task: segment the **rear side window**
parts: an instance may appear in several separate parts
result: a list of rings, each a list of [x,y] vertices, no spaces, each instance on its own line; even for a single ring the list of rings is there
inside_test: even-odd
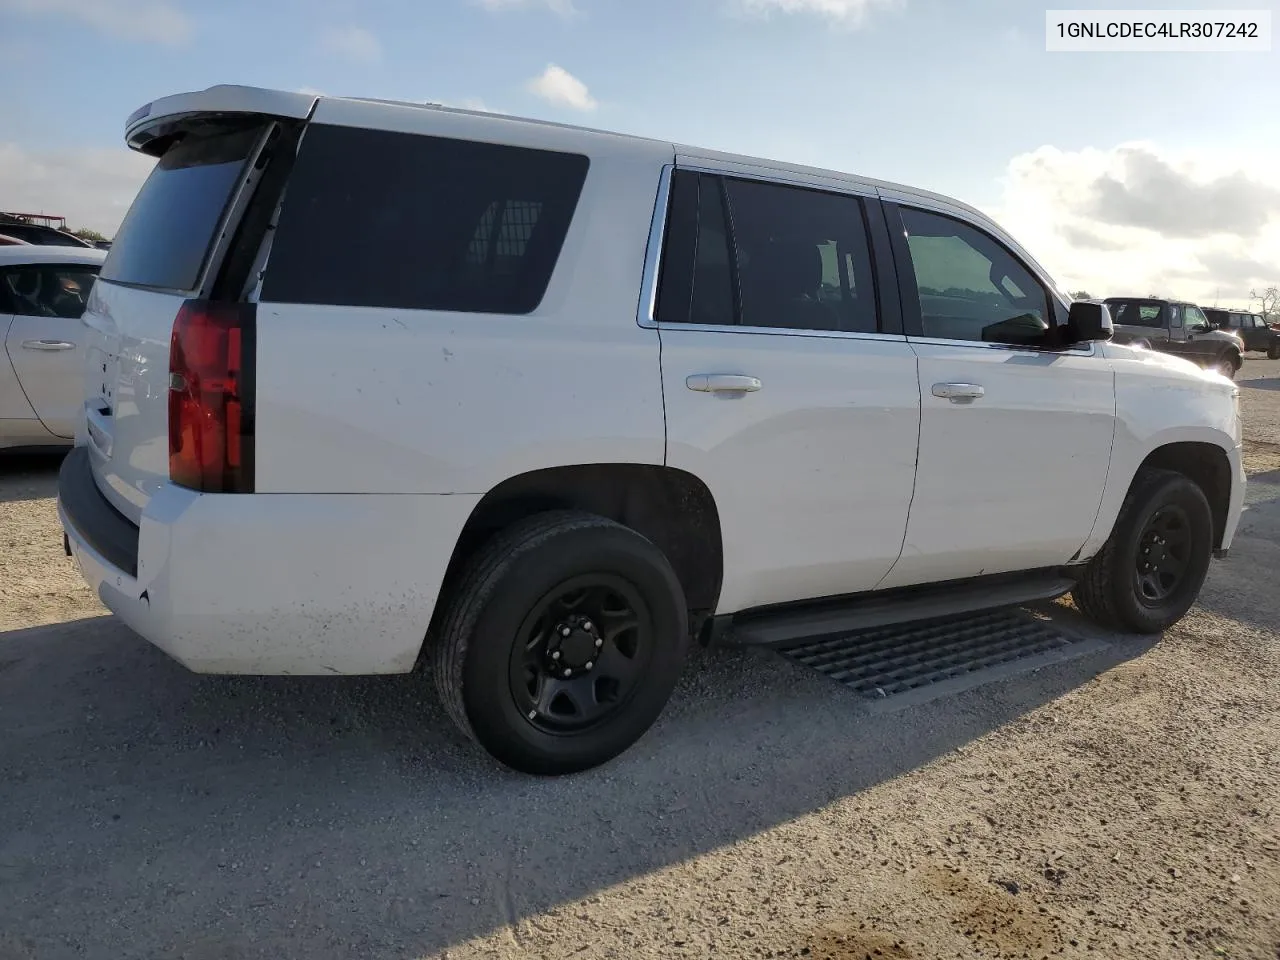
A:
[[[262,125],[249,128],[192,133],[178,141],[163,154],[135,199],[112,243],[101,273],[102,279],[149,287],[187,291],[195,288],[219,225],[244,172],[245,165],[262,135]]]
[[[741,297],[741,323],[748,326],[873,333],[877,328],[871,257],[860,201],[854,197],[768,183],[730,179],[725,181],[736,249]]]
[[[589,160],[580,155],[410,134],[313,124],[306,133],[285,196],[260,298],[272,302],[511,314],[532,313],[544,296],[585,182]]]
[[[861,202],[854,197],[768,183],[676,171],[673,178],[671,204],[658,289],[657,318],[660,323],[690,323],[820,331],[876,332],[877,316],[871,258]]]

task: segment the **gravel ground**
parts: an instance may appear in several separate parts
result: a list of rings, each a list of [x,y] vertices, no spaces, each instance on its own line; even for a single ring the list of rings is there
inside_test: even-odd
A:
[[[189,674],[106,616],[63,557],[52,498],[54,461],[20,459],[0,471],[0,797],[0,958],[127,957],[233,960],[251,957],[735,957],[886,958],[1107,956],[1280,958],[1280,375],[1280,364],[1250,357],[1241,378],[1251,479],[1248,509],[1230,559],[1215,565],[1198,609],[1160,641],[1109,636],[1088,655],[903,709],[874,711],[841,687],[764,652],[699,653],[659,727],[615,763],[572,779],[537,781],[502,772],[457,739],[422,680],[207,678]],[[1063,604],[1051,613],[1066,629],[1085,629]]]

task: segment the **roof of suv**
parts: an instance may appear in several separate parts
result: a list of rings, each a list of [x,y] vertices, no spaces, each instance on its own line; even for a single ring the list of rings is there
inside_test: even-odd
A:
[[[133,149],[146,153],[146,145],[153,135],[148,129],[193,113],[255,113],[299,119],[309,118],[320,100],[339,100],[354,104],[366,104],[371,108],[370,126],[379,126],[373,109],[378,106],[437,111],[468,116],[493,122],[522,124],[632,142],[669,145],[678,155],[730,162],[740,165],[858,184],[878,190],[934,201],[963,210],[989,223],[993,223],[988,216],[976,208],[950,197],[907,185],[865,177],[840,171],[712,150],[651,138],[582,126],[430,103],[359,97],[334,97],[237,85],[215,85],[204,90],[177,94],[156,100],[139,108],[126,121],[126,140]]]

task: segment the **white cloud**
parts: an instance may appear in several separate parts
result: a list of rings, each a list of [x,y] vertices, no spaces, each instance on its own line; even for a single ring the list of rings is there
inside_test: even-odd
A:
[[[112,236],[155,161],[125,148],[100,148],[71,151],[32,151],[13,143],[0,142],[0,183],[4,184],[5,209],[31,213],[47,213],[65,216],[70,228],[88,227]]]
[[[474,0],[482,7],[491,11],[502,11],[515,9],[539,7],[547,9],[556,14],[567,17],[575,13],[576,9],[572,0]]]
[[[527,88],[536,95],[552,103],[567,106],[580,111],[588,112],[597,108],[597,101],[592,97],[586,84],[556,64],[549,64],[542,74],[528,81]]]
[[[168,0],[0,0],[0,11],[9,11],[32,16],[58,16],[76,20],[109,35],[128,40],[174,45],[184,44],[191,38],[194,28],[189,17]]]
[[[744,13],[765,16],[775,13],[816,15],[834,23],[849,26],[859,26],[874,9],[899,6],[905,0],[732,0],[734,7]]]
[[[338,56],[355,63],[369,64],[379,62],[382,57],[382,47],[376,36],[367,29],[358,26],[330,27],[321,33],[320,46],[323,51]]]
[[[1067,289],[1085,289],[1097,296],[1158,293],[1207,303],[1244,304],[1251,288],[1280,284],[1280,178],[1261,156],[1252,159],[1235,153],[1177,152],[1149,143],[1127,143],[1108,150],[1088,149],[1071,152],[1047,146],[1015,157],[1007,167],[1001,203],[990,211]]]

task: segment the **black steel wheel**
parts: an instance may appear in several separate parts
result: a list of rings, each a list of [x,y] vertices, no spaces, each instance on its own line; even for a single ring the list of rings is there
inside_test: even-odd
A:
[[[1150,516],[1140,534],[1134,568],[1134,587],[1138,601],[1145,606],[1159,608],[1177,593],[1189,569],[1193,544],[1191,525],[1186,510],[1175,503],[1160,508]]]
[[[585,770],[611,759],[634,743],[657,719],[677,681],[689,643],[688,614],[682,588],[663,552],[640,534],[605,518],[575,511],[558,511],[531,516],[497,535],[471,558],[445,599],[430,637],[436,685],[445,707],[459,728],[504,764],[526,773],[553,775]]]
[[[574,735],[606,721],[615,712],[625,708],[643,677],[653,646],[653,624],[648,605],[633,585],[615,575],[586,574],[558,584],[539,600],[522,624],[511,653],[509,667],[512,694],[525,718],[539,730],[553,734]]]
[[[1136,477],[1122,506],[1110,538],[1086,566],[1072,594],[1084,614],[1107,628],[1150,635],[1163,631],[1181,619],[1196,601],[1208,570],[1213,548],[1213,521],[1211,509],[1201,488],[1183,474],[1167,470],[1146,469]]]

